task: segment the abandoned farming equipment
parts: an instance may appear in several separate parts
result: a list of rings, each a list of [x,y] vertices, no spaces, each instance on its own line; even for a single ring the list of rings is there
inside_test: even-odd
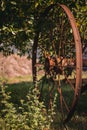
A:
[[[55,4],[51,4],[53,5],[48,6],[40,16],[37,24],[36,29],[33,47],[32,56],[33,79],[35,87],[39,89],[40,91],[40,100],[44,100],[50,105],[46,107],[51,107],[54,94],[56,90],[58,94],[58,98],[57,100],[59,101],[57,105],[58,109],[61,113],[63,120],[64,123],[68,122],[72,117],[74,113],[78,100],[80,96],[82,85],[82,52],[81,41],[79,33],[75,19],[69,8],[64,5]]]

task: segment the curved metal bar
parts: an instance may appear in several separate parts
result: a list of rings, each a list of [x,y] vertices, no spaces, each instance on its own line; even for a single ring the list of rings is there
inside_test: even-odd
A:
[[[65,123],[69,121],[73,115],[78,101],[78,99],[80,95],[82,83],[82,53],[81,42],[79,32],[77,27],[76,24],[75,20],[73,15],[69,9],[69,8],[64,5],[62,5],[58,4],[58,6],[59,6],[64,10],[67,15],[71,25],[73,32],[75,44],[76,52],[76,82],[75,91],[74,98],[72,102],[73,102],[70,110],[67,116],[67,117],[64,122]],[[41,30],[41,28],[38,30],[37,28],[38,32],[37,30],[35,36],[34,41],[32,55],[32,67],[33,77],[33,81],[36,82],[36,65],[35,67],[36,61],[37,50],[38,42],[39,34]],[[53,4],[49,6],[45,9],[44,13],[42,13],[40,19],[39,17],[38,25],[41,21],[41,18],[44,18],[47,11],[47,15],[51,9],[57,5],[57,4]],[[38,26],[37,27],[38,29]]]
[[[75,92],[73,102],[69,113],[66,120],[63,122],[67,123],[65,122],[69,121],[73,114],[78,101],[79,96],[81,92],[82,82],[82,50],[80,36],[78,29],[76,24],[75,19],[73,15],[69,9],[70,8],[68,8],[64,5],[60,5],[63,9],[67,15],[71,25],[74,37],[75,44],[76,50],[76,81]]]

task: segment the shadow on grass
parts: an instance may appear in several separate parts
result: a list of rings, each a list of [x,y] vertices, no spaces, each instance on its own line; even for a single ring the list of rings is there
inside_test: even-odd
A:
[[[87,91],[85,91],[80,97],[80,98],[77,105],[76,110],[72,119],[68,124],[69,127],[72,128],[74,129],[72,130],[86,130],[87,128]]]
[[[58,119],[57,119],[59,115],[59,112],[56,116],[56,119],[53,125],[54,128],[55,126],[55,130],[87,130],[87,91],[86,91],[81,95],[79,100],[74,114],[71,120],[64,126],[62,123],[63,122],[58,121]]]
[[[32,89],[33,87],[33,83],[32,82],[28,82],[22,81],[22,82],[10,84],[7,84],[8,88],[7,86],[7,91],[12,93],[10,94],[11,96],[11,100],[10,100],[13,104],[17,106],[18,105],[19,106],[20,105],[20,101],[21,99],[26,100],[26,96],[28,93],[31,87]]]

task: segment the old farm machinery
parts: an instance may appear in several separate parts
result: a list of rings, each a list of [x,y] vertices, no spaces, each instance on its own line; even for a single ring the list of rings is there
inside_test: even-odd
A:
[[[38,87],[40,91],[40,99],[44,98],[45,102],[49,102],[49,106],[51,106],[51,104],[55,90],[56,91],[58,92],[58,101],[59,99],[58,107],[58,111],[61,111],[64,122],[66,122],[70,120],[73,115],[80,95],[82,86],[82,50],[80,37],[76,22],[73,15],[69,9],[64,5],[60,5],[52,4],[44,10],[44,11],[40,16],[37,23],[34,41],[33,48],[32,62],[33,74],[33,78],[34,84],[36,88]]]

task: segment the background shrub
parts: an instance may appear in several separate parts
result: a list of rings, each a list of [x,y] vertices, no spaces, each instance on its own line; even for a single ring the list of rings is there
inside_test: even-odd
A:
[[[47,111],[45,106],[44,103],[45,102],[40,102],[38,99],[39,91],[35,89],[30,88],[30,89],[26,97],[26,100],[22,99],[20,101],[20,105],[17,109],[12,102],[10,102],[11,97],[10,94],[11,93],[6,92],[6,88],[8,87],[1,85],[0,86],[0,110],[1,108],[0,116],[0,120],[1,124],[0,128],[2,129],[9,130],[44,130],[45,128],[50,129],[50,126],[53,121],[53,117],[55,113],[54,114],[54,109],[55,105],[53,105],[53,107],[49,110]]]

